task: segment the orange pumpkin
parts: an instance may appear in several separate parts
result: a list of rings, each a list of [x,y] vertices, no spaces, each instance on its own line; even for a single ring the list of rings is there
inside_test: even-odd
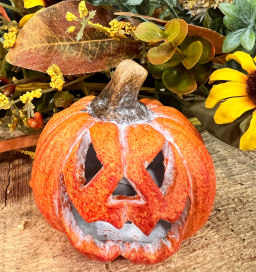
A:
[[[120,63],[111,81],[98,97],[88,96],[75,103],[69,108],[55,115],[48,123],[42,133],[37,146],[31,181],[35,199],[39,209],[48,222],[56,229],[65,233],[75,248],[90,259],[102,261],[110,261],[121,255],[138,264],[150,264],[163,261],[178,250],[183,240],[189,238],[205,224],[212,209],[215,193],[215,175],[213,163],[200,135],[189,121],[177,110],[164,106],[156,100],[142,99],[139,103],[137,96],[139,90],[147,76],[147,71],[132,60],[127,60]],[[94,149],[101,168],[90,180],[86,177],[88,161],[94,167],[92,155],[88,154],[90,149]],[[127,182],[131,185],[130,189],[134,189],[135,194],[129,194],[121,188],[129,188]],[[149,167],[152,161],[156,163],[155,170],[150,172]],[[160,164],[163,169],[159,179]],[[116,193],[117,188],[122,189]]]

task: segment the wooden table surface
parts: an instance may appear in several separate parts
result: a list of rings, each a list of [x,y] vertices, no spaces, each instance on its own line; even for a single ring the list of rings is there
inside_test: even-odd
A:
[[[121,257],[107,264],[88,260],[72,247],[65,235],[52,228],[45,220],[39,212],[33,200],[32,192],[28,184],[31,172],[32,162],[30,158],[15,151],[0,153],[0,272],[13,271],[72,271],[115,272],[160,271],[177,272],[202,271],[213,272],[256,271],[256,152],[243,152],[220,142],[204,131],[202,135],[214,161],[217,177],[217,195],[212,213],[207,223],[195,236],[184,242],[180,250],[163,263],[149,266],[136,266]],[[21,231],[18,227],[22,221],[26,221],[25,229]]]

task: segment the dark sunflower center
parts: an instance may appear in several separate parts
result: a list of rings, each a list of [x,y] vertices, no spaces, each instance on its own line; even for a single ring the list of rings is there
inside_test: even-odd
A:
[[[249,75],[247,81],[247,91],[248,95],[255,104],[256,104],[256,71],[250,74]]]

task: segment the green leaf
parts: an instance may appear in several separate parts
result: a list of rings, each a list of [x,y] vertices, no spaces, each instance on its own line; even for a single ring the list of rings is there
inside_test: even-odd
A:
[[[221,3],[219,6],[220,10],[224,13],[223,14],[232,18],[237,18],[241,20],[244,20],[243,16],[241,16],[241,13],[239,8],[233,4],[227,3]]]
[[[96,6],[105,6],[109,5],[114,6],[119,6],[117,7],[124,5],[131,5],[131,6],[135,5],[139,5],[141,4],[143,0],[89,0],[88,2]]]
[[[252,9],[256,8],[256,0],[251,0],[251,5]]]
[[[243,133],[241,130],[240,125],[248,116],[252,115],[252,111],[248,111],[241,116],[233,122],[229,124],[225,124],[219,125],[215,123],[214,118],[215,112],[219,105],[217,105],[213,109],[209,109],[205,108],[205,101],[201,102],[195,103],[183,103],[188,110],[200,121],[205,129],[215,137],[225,143],[233,146],[239,148],[240,137],[241,137]]]
[[[172,56],[170,60],[169,60],[162,65],[165,67],[171,67],[176,66],[182,62],[182,59],[180,55],[176,52],[175,52],[173,56]]]
[[[243,134],[248,130],[251,122],[252,116],[251,114],[250,116],[249,116],[242,121],[239,126],[240,129]]]
[[[172,46],[175,47],[179,46],[183,41],[186,37],[188,32],[188,25],[184,20],[180,19],[174,19],[170,21],[165,25],[165,31],[167,30],[169,34],[169,28],[171,28],[171,25],[175,23],[173,22],[178,22],[180,26],[179,34],[178,35],[175,39],[171,41]]]
[[[227,28],[233,31],[241,28],[246,28],[248,25],[244,23],[244,22],[240,20],[235,17],[226,16],[223,18],[223,22]]]
[[[186,69],[191,69],[199,60],[201,56],[203,51],[203,47],[201,42],[199,41],[197,41],[192,43],[182,52],[183,54],[184,59],[182,62]]]
[[[198,36],[194,35],[196,36],[191,36],[187,37],[181,45],[181,50],[183,51],[192,43],[196,41],[200,41],[203,46],[203,51],[200,58],[198,62],[199,64],[203,64],[208,62],[212,60],[214,58],[215,52],[215,48],[212,42],[208,39],[201,36]]]
[[[55,107],[54,103],[52,103],[53,98],[56,92],[56,91],[52,92],[51,92],[43,94],[38,104],[39,105],[35,105],[36,107],[36,111],[41,112],[45,112],[53,110],[54,106]]]
[[[175,108],[181,112],[182,112],[182,106],[180,100],[178,100],[176,96],[166,88],[162,81],[163,80],[155,80],[155,82],[156,94],[155,99],[157,99],[165,106],[167,106]]]
[[[177,94],[185,94],[190,93],[196,90],[197,86],[196,82],[192,74],[181,65],[171,68],[170,68],[163,73],[162,79],[165,86],[171,91]]]
[[[155,79],[160,79],[162,78],[162,74],[169,68],[162,65],[154,65],[150,63],[149,62],[148,69],[151,74],[152,74]]]
[[[166,36],[164,32],[155,24],[150,22],[144,22],[146,23],[141,23],[136,29],[135,34],[138,39],[147,42],[154,42],[163,41]]]
[[[58,91],[60,92],[56,92],[56,94],[54,96],[54,103],[56,107],[60,107],[67,108],[73,103],[74,99],[74,95],[72,95],[67,91]]]
[[[132,5],[140,5],[141,4],[143,0],[121,0],[125,3],[123,4]]]
[[[241,43],[244,48],[249,51],[251,51],[253,48],[255,44],[255,33],[253,27],[248,27],[242,35],[241,38]]]
[[[141,4],[136,7],[139,14],[144,15],[148,15],[150,11],[151,7],[151,5],[150,0],[143,0],[141,3]]]
[[[45,77],[46,80],[43,80],[43,78],[41,82],[44,83],[42,82],[47,82],[47,75],[45,73],[39,72],[34,70],[26,69],[26,73],[28,78],[34,78]]]
[[[253,4],[251,0],[237,0],[236,3],[235,3],[238,8],[240,12],[240,16],[244,16],[243,17],[248,19],[248,22],[251,16],[251,6],[253,6]]]
[[[232,51],[238,47],[241,43],[241,36],[245,29],[239,29],[241,30],[237,30],[228,34],[225,39],[223,44],[223,48],[222,49],[223,53],[228,53]]]
[[[198,86],[198,87],[202,85],[207,82],[207,81],[211,74],[211,70],[212,62],[208,62],[210,63],[202,64],[204,65],[196,64],[190,71],[193,75],[195,79]]]
[[[156,47],[151,48],[148,52],[148,58],[150,62],[151,63],[155,65],[160,65],[164,63],[170,59],[174,54],[176,50],[174,47],[173,47],[168,43],[163,43]]]
[[[4,48],[2,43],[0,43],[0,60],[4,59],[4,57],[5,57],[7,52],[5,48]]]
[[[167,37],[167,41],[170,42],[174,40],[179,35],[180,29],[180,24],[179,22],[175,20],[171,20],[170,22],[166,24],[165,30],[165,34],[169,37]]]
[[[150,10],[148,14],[146,15],[151,16],[152,16],[154,12],[158,6],[159,2],[158,4],[158,1],[153,1],[151,0],[150,3]]]

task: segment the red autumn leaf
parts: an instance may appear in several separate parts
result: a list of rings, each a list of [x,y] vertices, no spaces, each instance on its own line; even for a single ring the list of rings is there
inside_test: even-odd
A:
[[[17,39],[14,47],[10,49],[7,55],[7,61],[13,65],[29,69],[45,72],[53,64],[57,64],[64,75],[77,74],[81,74],[100,71],[115,67],[124,59],[131,59],[135,57],[139,54],[141,43],[135,41],[127,38],[121,40],[113,39],[92,27],[85,26],[83,38],[77,42],[75,38],[81,27],[81,24],[74,22],[68,22],[65,17],[68,11],[74,13],[79,19],[78,5],[80,1],[65,1],[47,8],[40,12],[30,19],[22,29]],[[109,26],[109,22],[115,17],[113,13],[102,8],[95,7],[87,3],[88,11],[96,10],[96,16],[91,21],[94,23],[99,23],[105,26]],[[74,33],[67,33],[67,28],[73,25],[77,26]]]

